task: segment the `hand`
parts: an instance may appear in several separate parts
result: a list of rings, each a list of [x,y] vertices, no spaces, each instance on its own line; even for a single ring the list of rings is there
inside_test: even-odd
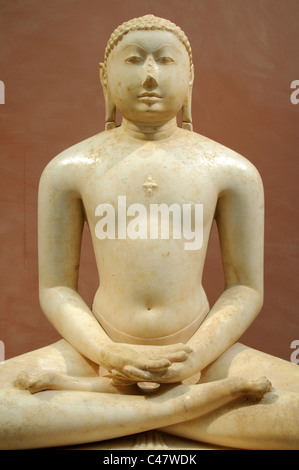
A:
[[[191,352],[185,360],[181,361],[172,362],[168,368],[163,370],[145,370],[142,368],[133,367],[129,365],[125,367],[123,373],[117,372],[114,376],[115,380],[122,379],[131,380],[131,383],[142,382],[149,382],[161,384],[169,384],[179,382],[192,376],[197,373],[197,380],[199,380],[200,372],[196,366],[196,359]]]
[[[129,345],[121,343],[114,343],[106,346],[101,353],[99,363],[108,370],[113,381],[123,385],[127,385],[143,381],[152,381],[160,383],[168,382],[171,377],[171,382],[176,381],[175,378],[177,372],[173,366],[185,362],[192,351],[190,347],[181,343],[167,346],[151,346]]]

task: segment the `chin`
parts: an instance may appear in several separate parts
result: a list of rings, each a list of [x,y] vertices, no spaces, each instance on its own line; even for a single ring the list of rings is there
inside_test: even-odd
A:
[[[167,108],[164,103],[157,102],[150,104],[142,103],[138,103],[134,109],[125,110],[124,114],[120,108],[119,110],[126,119],[130,121],[143,122],[151,122],[158,121],[156,122],[167,121],[173,119],[178,113],[180,111],[181,107],[170,112],[169,107]]]
[[[133,113],[129,115],[124,115],[125,118],[130,121],[135,122],[153,123],[156,122],[167,122],[171,120],[177,116],[179,111],[171,114],[168,112],[166,113],[160,110],[155,109],[154,106],[152,106],[145,109],[143,110],[138,113]]]

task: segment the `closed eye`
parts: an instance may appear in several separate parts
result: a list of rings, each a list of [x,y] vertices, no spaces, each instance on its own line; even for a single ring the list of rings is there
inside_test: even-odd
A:
[[[137,64],[143,61],[143,58],[139,56],[131,56],[127,58],[126,57],[125,62],[133,64]]]
[[[173,58],[168,56],[162,56],[157,59],[156,59],[158,63],[165,64],[170,64],[175,62]]]

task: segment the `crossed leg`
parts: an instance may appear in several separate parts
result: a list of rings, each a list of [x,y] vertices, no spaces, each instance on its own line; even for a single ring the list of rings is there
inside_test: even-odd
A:
[[[204,372],[199,385],[187,385],[165,386],[155,395],[147,397],[135,391],[131,394],[109,393],[95,393],[84,391],[46,391],[32,395],[26,390],[18,390],[11,385],[11,380],[28,363],[35,372],[52,369],[56,365],[56,372],[85,376],[80,382],[88,383],[87,377],[97,377],[96,367],[83,358],[64,342],[59,342],[56,346],[45,348],[27,356],[7,362],[6,375],[0,372],[0,378],[7,377],[2,383],[3,388],[0,394],[0,440],[2,448],[27,448],[75,444],[103,440],[159,428],[166,432],[206,442],[244,448],[299,448],[298,438],[299,432],[299,406],[298,393],[295,389],[299,384],[298,368],[285,372],[285,381],[290,374],[288,381],[289,387],[282,395],[269,390],[269,383],[267,379],[251,380],[267,368],[278,386],[283,382],[281,371],[291,364],[282,361],[280,373],[276,373],[277,368],[276,359],[238,345],[230,350]],[[100,378],[97,383],[107,384],[107,380]],[[249,362],[256,366],[254,372]],[[257,361],[263,364],[256,368]],[[282,384],[287,389],[287,384]]]
[[[203,372],[199,383],[202,384],[220,380],[226,377],[238,376],[248,379],[264,375],[270,380],[272,387],[258,402],[250,397],[241,397],[237,400],[206,414],[198,419],[191,420],[186,423],[179,423],[173,426],[163,428],[162,431],[175,435],[204,442],[228,447],[248,449],[290,449],[299,450],[299,366],[237,343],[233,346]]]

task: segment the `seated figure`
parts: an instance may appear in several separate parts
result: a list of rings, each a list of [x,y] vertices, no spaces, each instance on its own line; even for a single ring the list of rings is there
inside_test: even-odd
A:
[[[109,40],[100,73],[106,108],[106,130],[64,151],[48,164],[41,178],[39,192],[39,267],[40,301],[42,310],[63,338],[54,344],[6,361],[0,368],[0,449],[21,449],[72,445],[105,440],[158,429],[169,434],[216,445],[247,449],[299,449],[299,366],[242,345],[237,341],[259,313],[263,302],[263,240],[264,206],[262,182],[256,168],[243,157],[192,130],[191,107],[193,68],[190,44],[182,30],[167,20],[148,15],[127,22],[117,28]],[[215,219],[218,227],[225,280],[225,289],[211,309],[202,285],[202,276],[211,226]],[[100,281],[91,310],[79,294],[77,288],[82,230],[86,221],[90,230]],[[115,123],[116,107],[123,117],[119,128]],[[177,116],[182,109],[182,127],[177,126]]]

